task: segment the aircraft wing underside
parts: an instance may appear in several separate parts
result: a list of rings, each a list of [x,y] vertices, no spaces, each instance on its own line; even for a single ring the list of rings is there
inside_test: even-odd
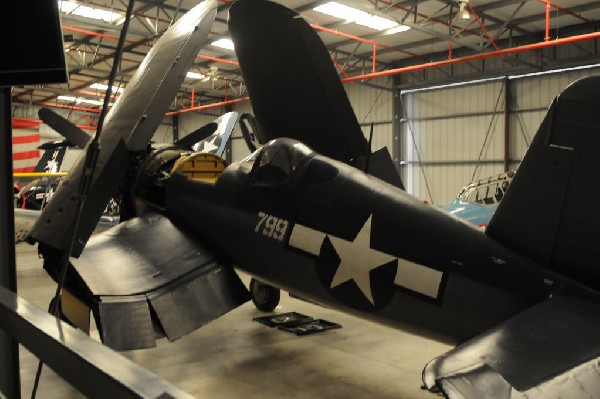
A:
[[[172,224],[166,217],[155,213],[148,213],[131,219],[93,237],[80,257],[70,259],[73,267],[67,290],[81,300],[92,309],[103,342],[114,349],[123,350],[151,347],[155,346],[155,335],[164,335],[171,341],[178,339],[248,301],[249,293],[231,266],[219,261],[213,253]]]
[[[600,334],[600,304],[566,296],[555,296],[502,323],[493,329],[457,347],[427,364],[423,372],[423,380],[428,389],[435,391],[441,390],[449,399],[490,397],[502,399],[541,398],[600,398],[600,342],[598,338]]]

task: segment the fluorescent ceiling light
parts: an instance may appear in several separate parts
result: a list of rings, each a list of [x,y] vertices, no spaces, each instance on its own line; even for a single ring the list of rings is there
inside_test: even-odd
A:
[[[106,91],[108,87],[108,85],[100,83],[95,83],[91,85],[90,84],[90,88]],[[124,90],[124,88],[115,86],[112,86],[112,92],[115,93],[115,92],[122,93]]]
[[[211,45],[227,49],[232,50],[234,50],[234,45],[231,39],[225,38],[221,38],[211,43]]]
[[[480,79],[476,79],[467,81],[457,82],[439,85],[430,86],[421,88],[413,89],[401,90],[401,94],[408,94],[426,91],[436,90],[469,85],[490,82],[494,81],[503,80],[505,77],[494,77],[492,78]]]
[[[61,0],[60,3],[60,8],[63,13],[81,16],[88,18],[95,19],[110,23],[122,23],[124,19],[124,14],[118,12],[92,7],[71,1]]]
[[[203,74],[190,71],[186,74],[187,79],[188,78],[195,79],[201,79],[205,77],[205,75]]]
[[[381,31],[401,26],[397,22],[351,7],[335,2],[329,2],[312,9],[315,11],[364,26]],[[399,31],[404,31],[410,29],[410,27],[402,25],[403,28]]]
[[[535,76],[539,76],[541,75],[559,73],[587,69],[596,68],[600,67],[600,64],[589,64],[587,65],[578,66],[572,67],[562,68],[537,72],[528,73],[520,75],[514,75],[508,76],[509,80]]]
[[[555,69],[537,72],[526,73],[518,75],[501,76],[484,79],[477,79],[468,81],[458,82],[413,89],[402,90],[401,94],[408,94],[426,91],[436,90],[455,87],[489,82],[503,80],[507,78],[511,80],[545,75],[548,74],[553,74],[595,68],[600,68],[600,64],[590,64],[586,65]]]
[[[77,104],[82,103],[96,105],[103,105],[103,101],[98,100],[94,100],[81,97],[66,96],[62,95],[57,97],[57,99],[63,101],[74,102]],[[113,104],[108,104],[111,105]]]

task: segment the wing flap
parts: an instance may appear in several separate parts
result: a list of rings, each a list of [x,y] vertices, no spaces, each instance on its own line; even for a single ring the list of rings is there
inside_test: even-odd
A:
[[[250,300],[247,290],[231,266],[221,262],[206,248],[160,214],[150,213],[129,220],[92,238],[79,258],[70,258],[73,267],[66,289],[84,302],[93,310],[102,341],[115,350],[128,350],[155,346],[155,335],[165,335],[172,342]]]
[[[465,343],[428,363],[423,372],[423,381],[429,390],[441,390],[450,398],[479,398],[483,397],[506,398],[526,398],[573,397],[566,393],[584,390],[590,392],[599,392],[598,363],[600,344],[598,337],[600,333],[600,304],[586,300],[567,296],[555,296],[502,323],[493,329]]]

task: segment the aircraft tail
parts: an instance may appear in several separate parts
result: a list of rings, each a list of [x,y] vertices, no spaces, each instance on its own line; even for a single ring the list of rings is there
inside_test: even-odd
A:
[[[40,159],[32,172],[55,173],[59,172],[67,149],[69,147],[74,145],[65,139],[61,141],[49,142],[38,146],[38,148],[44,151]]]
[[[600,269],[594,267],[600,251],[600,242],[598,236],[600,229],[600,191],[598,183],[600,176],[598,161],[600,154],[600,75],[581,79],[571,84],[554,100],[512,182],[488,226],[486,233],[495,240],[580,281],[600,283]]]

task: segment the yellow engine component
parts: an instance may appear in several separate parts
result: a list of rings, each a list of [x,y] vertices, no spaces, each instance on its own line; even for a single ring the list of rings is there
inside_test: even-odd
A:
[[[179,158],[174,165],[172,169],[172,173],[178,172],[193,180],[214,183],[220,175],[227,165],[225,160],[216,155],[208,153],[195,153],[190,155]]]
[[[89,335],[90,329],[90,309],[87,305],[65,289],[63,289],[61,293],[60,302],[61,310],[64,316],[74,325]]]

